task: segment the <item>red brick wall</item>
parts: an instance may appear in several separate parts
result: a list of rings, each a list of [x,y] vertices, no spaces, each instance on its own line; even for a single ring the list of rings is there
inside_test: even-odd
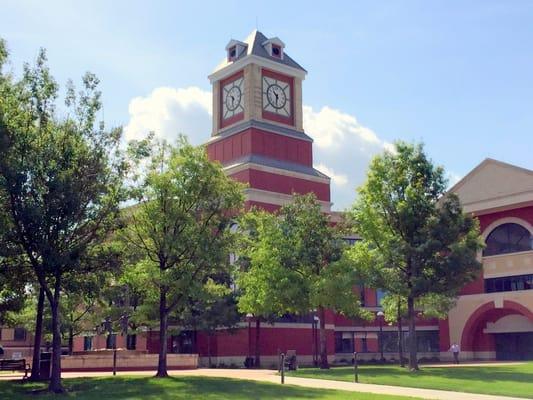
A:
[[[294,193],[304,194],[312,192],[316,195],[317,199],[330,202],[330,188],[328,183],[321,183],[303,179],[266,172],[253,169],[248,169],[232,174],[231,177],[240,182],[250,184],[248,187],[278,193],[282,193],[290,195]]]
[[[530,207],[526,207],[509,210],[488,214],[478,216],[480,223],[480,229],[481,233],[492,223],[497,220],[503,218],[510,217],[514,217],[522,219],[533,225],[533,206],[528,206]]]
[[[246,155],[254,154],[264,156],[283,161],[291,162],[311,167],[312,165],[312,144],[311,142],[253,128],[250,128],[242,132],[209,144],[207,148],[208,157],[212,160],[217,160],[222,163],[226,163]]]

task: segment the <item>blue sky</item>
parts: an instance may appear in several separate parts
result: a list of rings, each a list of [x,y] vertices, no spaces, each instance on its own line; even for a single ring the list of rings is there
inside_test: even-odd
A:
[[[102,1],[80,2],[3,0],[0,18],[0,36],[7,39],[14,70],[18,70],[23,61],[33,60],[39,47],[47,47],[51,68],[58,81],[64,84],[68,78],[78,79],[87,70],[97,73],[102,82],[106,123],[126,126],[131,138],[148,129],[157,129],[170,138],[179,131],[189,135],[196,144],[207,140],[210,133],[208,75],[224,56],[224,47],[230,38],[243,39],[256,27],[268,36],[278,36],[286,43],[286,52],[310,72],[304,83],[304,102],[306,106],[306,128],[315,139],[315,164],[333,175],[332,194],[336,209],[342,209],[354,201],[354,187],[362,182],[369,158],[396,139],[423,141],[431,158],[446,167],[453,181],[464,174],[488,156],[533,169],[533,1],[337,1],[320,2],[300,1],[226,2]]]

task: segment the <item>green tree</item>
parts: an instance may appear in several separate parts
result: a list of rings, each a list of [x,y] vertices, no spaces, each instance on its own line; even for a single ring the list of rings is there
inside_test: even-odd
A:
[[[325,318],[327,309],[343,314],[351,318],[359,317],[365,319],[369,318],[369,314],[360,307],[359,297],[354,289],[360,282],[355,269],[345,256],[346,245],[342,239],[342,230],[330,222],[328,215],[322,212],[321,207],[314,194],[309,194],[301,196],[296,195],[293,202],[281,208],[280,213],[282,234],[285,239],[283,262],[284,267],[298,273],[303,280],[304,292],[308,310],[316,309],[320,320],[320,368],[329,368],[327,357]]]
[[[23,78],[13,85],[3,78],[0,85],[0,206],[10,216],[13,229],[9,240],[23,251],[50,305],[52,317],[52,369],[49,390],[53,392],[63,392],[61,381],[61,324],[59,308],[65,276],[71,274],[87,274],[92,271],[80,261],[91,246],[103,240],[115,224],[122,195],[123,164],[118,151],[121,129],[106,130],[102,124],[96,124],[96,117],[101,105],[98,78],[88,73],[83,78],[83,89],[78,95],[70,82],[67,89],[65,117],[58,117],[55,108],[58,95],[58,86],[52,77],[46,64],[46,54],[42,49],[33,68],[25,64]]]
[[[446,182],[443,169],[432,164],[425,154],[422,145],[415,146],[398,142],[394,152],[387,152],[374,158],[371,163],[366,183],[358,191],[359,195],[352,210],[352,217],[356,223],[357,231],[364,239],[350,250],[352,259],[364,276],[372,277],[374,287],[385,289],[390,295],[405,298],[409,331],[409,366],[411,370],[418,370],[415,323],[417,302],[429,295],[438,295],[453,298],[465,284],[475,279],[481,267],[475,256],[482,246],[477,221],[464,214],[457,196],[446,192]]]
[[[359,282],[354,267],[344,256],[345,247],[340,230],[332,225],[313,194],[306,195],[294,195],[293,202],[282,207],[277,216],[269,216],[263,213],[258,213],[261,217],[254,233],[246,226],[242,229],[248,237],[245,262],[250,263],[239,281],[239,286],[244,292],[239,301],[239,307],[242,312],[251,312],[255,315],[265,316],[272,315],[278,316],[288,313],[306,314],[316,309],[320,320],[320,368],[328,368],[325,322],[326,308],[351,317],[360,317],[367,318],[368,314],[361,309],[354,287]]]
[[[160,344],[157,377],[167,377],[167,331],[169,314],[178,309],[196,293],[200,292],[207,279],[228,265],[229,259],[229,249],[233,236],[228,229],[233,215],[241,209],[243,198],[241,185],[227,177],[219,164],[208,161],[204,147],[192,147],[183,137],[175,147],[163,142],[151,142],[145,149],[151,149],[151,159],[145,167],[137,193],[139,202],[131,211],[124,233],[124,239],[132,249],[137,250],[146,272],[152,278],[146,283],[156,286],[159,299],[159,326]],[[142,154],[141,146],[134,142],[135,154]]]
[[[285,243],[280,226],[280,222],[277,216],[257,209],[255,209],[243,215],[239,221],[240,228],[238,257],[237,285],[239,289],[238,304],[239,311],[244,314],[251,314],[255,320],[255,367],[260,367],[260,330],[262,321],[270,321],[289,313],[298,313],[307,307],[303,283],[299,274],[292,270],[285,268],[282,262],[282,253]]]

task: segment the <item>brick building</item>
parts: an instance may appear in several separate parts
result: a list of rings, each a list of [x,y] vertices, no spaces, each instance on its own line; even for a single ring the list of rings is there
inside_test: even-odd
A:
[[[246,207],[256,206],[272,212],[291,201],[291,193],[315,193],[324,212],[331,213],[330,178],[313,168],[313,141],[303,130],[302,84],[307,72],[285,52],[285,44],[278,38],[268,38],[256,30],[245,41],[232,40],[226,45],[226,57],[209,77],[213,87],[213,130],[206,147],[209,157],[220,162],[229,176],[248,185],[245,191]],[[417,322],[419,356],[429,359],[452,359],[448,350],[452,342],[460,344],[463,359],[533,359],[533,238],[533,172],[487,158],[450,190],[458,195],[466,211],[478,217],[487,248],[479,256],[484,270],[477,280],[465,287],[446,320],[424,319],[422,315]],[[360,358],[373,359],[396,357],[397,327],[386,324],[378,318],[371,322],[352,321],[329,311],[326,316],[327,346],[330,362],[351,360],[352,351],[360,352]],[[201,332],[185,331],[168,339],[169,352],[199,353],[204,365],[210,352],[214,363],[241,366],[246,356],[252,354],[255,346],[255,327],[244,320],[238,329],[231,331],[221,329],[211,337]],[[276,365],[279,351],[296,350],[300,363],[310,364],[318,358],[316,321],[313,315],[281,318],[271,325],[263,324],[261,330],[262,366]],[[158,352],[158,332],[147,331],[134,337],[117,337],[118,347]],[[362,305],[377,314],[383,292],[360,287]],[[88,335],[75,339],[75,351],[109,347],[111,342]]]

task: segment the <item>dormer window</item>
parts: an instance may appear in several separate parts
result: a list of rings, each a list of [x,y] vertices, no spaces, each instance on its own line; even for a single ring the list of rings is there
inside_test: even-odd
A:
[[[237,55],[237,50],[235,45],[228,50],[228,61],[234,61],[236,59]]]
[[[272,56],[281,59],[281,51],[282,53],[281,47],[276,45],[272,45]]]
[[[227,53],[227,58],[228,62],[232,62],[238,59],[246,52],[247,44],[243,42],[242,42],[232,39],[228,44],[226,47]]]
[[[283,50],[285,46],[285,45],[279,38],[275,37],[274,37],[263,42],[262,45],[267,52],[269,56],[273,57],[274,58],[283,59]]]

